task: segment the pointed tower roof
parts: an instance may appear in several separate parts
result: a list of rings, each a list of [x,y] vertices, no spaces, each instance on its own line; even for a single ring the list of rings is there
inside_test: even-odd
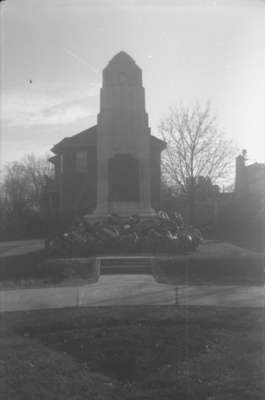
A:
[[[125,51],[121,51],[114,56],[112,58],[109,62],[108,65],[112,64],[113,63],[123,63],[125,62],[129,64],[136,64],[132,57],[127,53]]]
[[[123,51],[121,51],[114,56],[109,62],[103,71],[103,86],[124,85],[124,84],[136,86],[142,86],[142,71],[130,55]]]

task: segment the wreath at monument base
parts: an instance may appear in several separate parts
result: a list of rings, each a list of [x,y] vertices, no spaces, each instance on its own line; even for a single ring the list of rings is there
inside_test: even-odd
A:
[[[135,215],[125,219],[113,214],[96,222],[91,222],[83,218],[72,225],[68,232],[54,236],[46,241],[46,250],[49,256],[60,257],[85,257],[102,255],[107,254],[135,254],[148,253],[157,254],[161,253],[174,254],[179,254],[196,250],[201,240],[201,234],[199,230],[191,226],[185,226],[183,219],[180,214],[174,213],[171,217],[163,211],[159,211],[155,217],[143,219]]]

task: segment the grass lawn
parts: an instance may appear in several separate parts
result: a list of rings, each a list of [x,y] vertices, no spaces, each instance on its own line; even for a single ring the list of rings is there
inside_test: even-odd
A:
[[[260,309],[236,308],[225,309],[210,307],[162,307],[119,307],[71,309],[2,314],[0,328],[0,398],[4,400],[52,400],[88,400],[112,399],[171,400],[245,400],[265,399],[264,311]]]

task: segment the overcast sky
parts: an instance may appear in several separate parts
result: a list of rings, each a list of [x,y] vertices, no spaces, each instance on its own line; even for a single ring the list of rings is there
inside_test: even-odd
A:
[[[170,107],[181,102],[188,105],[193,104],[195,100],[204,103],[209,99],[220,126],[227,134],[235,139],[240,149],[247,148],[250,158],[261,162],[265,160],[265,2],[261,0],[177,0],[173,1],[161,0],[140,1],[66,0],[7,0],[1,3],[1,108],[1,144],[2,162],[18,160],[26,153],[32,152],[39,154],[44,153],[65,136],[70,136],[94,124],[99,110],[99,89],[101,85],[101,72],[111,58],[121,50],[128,52],[143,70],[143,81],[146,92],[146,106],[153,135],[157,135],[158,124]]]

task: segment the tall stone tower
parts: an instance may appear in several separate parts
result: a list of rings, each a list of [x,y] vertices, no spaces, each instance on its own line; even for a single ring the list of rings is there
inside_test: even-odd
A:
[[[145,109],[145,91],[142,85],[142,71],[128,54],[124,52],[120,52],[112,58],[103,71],[103,84],[100,95],[100,111],[98,115],[97,152],[97,204],[93,217],[103,217],[111,213],[116,213],[122,216],[136,214],[143,217],[153,216],[155,213],[151,206],[150,159],[151,136],[148,124],[148,116]]]

